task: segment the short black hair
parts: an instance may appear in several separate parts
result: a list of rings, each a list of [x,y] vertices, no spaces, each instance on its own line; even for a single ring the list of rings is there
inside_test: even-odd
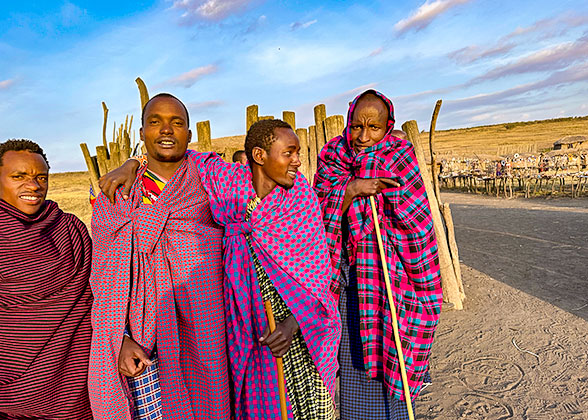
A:
[[[245,152],[244,150],[236,150],[232,156],[232,162],[234,163],[240,161],[242,155],[246,153]]]
[[[189,129],[190,124],[189,117],[189,113],[184,103],[176,97],[174,95],[167,93],[159,93],[148,100],[142,110],[141,120],[142,124],[144,127],[145,111],[149,103],[155,99],[160,97],[164,97],[171,98],[176,100],[181,104],[185,111],[187,120],[186,122]]]
[[[50,167],[48,160],[42,148],[36,143],[30,140],[24,139],[10,139],[0,144],[0,166],[4,165],[3,164],[3,157],[6,152],[11,151],[27,151],[41,155],[46,163],[48,168]]]
[[[275,128],[280,128],[293,129],[288,123],[278,119],[269,119],[267,120],[261,120],[253,124],[248,131],[245,140],[245,152],[250,165],[252,165],[254,161],[252,155],[252,148],[259,147],[268,152],[270,151],[272,145],[276,139],[274,132]]]

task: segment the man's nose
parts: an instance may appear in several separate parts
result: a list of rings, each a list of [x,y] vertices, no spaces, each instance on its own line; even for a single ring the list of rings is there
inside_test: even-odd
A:
[[[26,184],[27,188],[34,191],[41,189],[41,185],[40,184],[36,178],[30,178]]]
[[[361,142],[365,142],[369,140],[369,138],[368,133],[366,129],[361,129],[359,136],[359,138]]]
[[[166,123],[164,122],[161,127],[160,132],[163,133],[173,133],[173,129],[171,125],[171,123]]]
[[[292,164],[293,165],[297,167],[301,166],[300,153],[295,153],[293,157]]]

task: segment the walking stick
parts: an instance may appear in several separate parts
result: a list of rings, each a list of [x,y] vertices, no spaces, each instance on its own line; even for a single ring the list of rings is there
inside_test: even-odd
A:
[[[395,343],[398,354],[399,364],[406,404],[409,417],[410,420],[414,420],[411,398],[406,372],[404,360],[398,328],[398,322],[390,282],[386,256],[384,251],[379,224],[379,220],[373,196],[369,196],[377,239],[383,270],[388,300],[392,316],[392,320]]]
[[[288,420],[287,409],[287,405],[285,391],[285,381],[283,367],[283,359],[280,357],[275,357],[276,363],[278,379],[278,388],[280,401],[281,417],[282,420]],[[269,325],[270,333],[273,333],[276,327],[275,321],[272,308],[271,301],[268,300],[264,302],[265,307]]]

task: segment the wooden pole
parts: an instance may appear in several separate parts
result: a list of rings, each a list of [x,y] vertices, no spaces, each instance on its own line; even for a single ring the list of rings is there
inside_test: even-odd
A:
[[[87,166],[91,184],[94,194],[97,195],[100,191],[98,182],[99,178],[98,168],[97,167],[89,152],[88,147],[86,143],[81,143],[80,146]]]
[[[326,106],[323,104],[319,104],[314,107],[314,112],[316,135],[317,151],[317,155],[321,151],[326,142],[326,139],[324,122],[326,118]]]
[[[210,122],[209,120],[205,121],[197,122],[198,151],[203,152],[207,152],[212,151],[211,135]]]
[[[135,81],[138,87],[140,95],[141,107],[141,111],[142,111],[145,105],[149,100],[149,94],[146,86],[142,79],[138,77]]]
[[[439,183],[439,171],[437,167],[436,156],[434,149],[434,140],[436,125],[437,118],[442,104],[442,100],[437,100],[433,113],[429,133],[429,142],[431,161],[431,167],[433,186],[438,202],[441,204],[440,188]]]
[[[317,168],[317,143],[316,126],[309,126],[308,129],[309,156],[310,177],[313,178],[316,172]]]
[[[455,237],[454,225],[451,211],[449,203],[443,203],[441,207],[443,216],[447,230],[448,242],[451,254],[452,261],[456,278],[462,301],[465,300],[465,293],[463,287],[462,277],[457,244]]]
[[[107,148],[103,146],[97,146],[96,149],[97,154],[96,154],[99,171],[99,176],[102,176],[108,173],[108,168],[109,166]]]
[[[283,111],[282,116],[282,120],[289,124],[292,128],[295,132],[296,131],[295,112],[291,111]]]
[[[301,128],[296,129],[296,133],[299,139],[300,143],[300,153],[301,167],[300,169],[303,175],[307,178],[308,182],[312,184],[312,181],[310,175],[309,146],[308,148],[308,133],[307,129]]]
[[[258,121],[258,105],[253,104],[255,105],[251,105],[246,108],[246,131],[248,131],[251,126]]]
[[[106,137],[107,120],[108,116],[108,111],[109,111],[105,103],[106,102],[102,102],[103,114],[103,127],[102,134],[103,146],[107,148],[108,144]]]
[[[326,118],[324,122],[326,137],[326,143],[331,139],[340,135],[342,130],[339,132],[340,123],[339,119],[340,115],[334,115]]]
[[[280,357],[275,357],[278,379],[278,387],[280,403],[281,415],[281,420],[288,420],[287,407],[286,397],[285,392],[285,380],[283,368],[283,359]],[[271,301],[265,301],[264,304],[266,311],[270,332],[273,333],[276,327],[275,321],[272,308]]]
[[[403,386],[404,395],[409,418],[410,420],[414,420],[414,416],[412,408],[412,403],[403,354],[399,332],[398,322],[396,313],[396,309],[392,293],[388,269],[388,264],[385,252],[384,251],[380,229],[378,214],[373,196],[370,196],[369,199],[371,206],[377,240],[382,265],[388,300],[392,317],[392,323],[395,343],[398,356],[400,370]]]
[[[453,303],[455,309],[459,310],[463,309],[463,305],[460,292],[452,262],[438,202],[434,192],[430,174],[426,169],[426,162],[418,128],[416,121],[412,120],[404,123],[402,127],[407,134],[407,138],[413,145],[419,168],[425,168],[420,171],[425,186],[433,221],[437,242],[444,301]]]

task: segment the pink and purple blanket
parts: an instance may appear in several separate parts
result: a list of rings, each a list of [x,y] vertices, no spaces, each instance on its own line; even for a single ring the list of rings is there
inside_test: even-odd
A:
[[[391,135],[394,124],[394,112],[392,102],[377,91],[369,91],[380,97],[389,109],[388,133],[380,142],[356,154],[351,145],[351,133],[349,124],[342,135],[330,140],[320,152],[314,186],[321,204],[333,270],[340,275],[343,240],[343,224],[347,224],[349,233],[346,243],[349,262],[357,271],[360,312],[360,329],[365,367],[370,378],[383,378],[391,394],[398,399],[404,398],[390,314],[370,203],[368,197],[355,197],[346,214],[341,211],[347,184],[357,178],[400,177],[401,187],[386,190],[375,198],[377,204],[383,239],[400,328],[400,333],[412,398],[416,398],[428,367],[429,354],[440,312],[442,295],[436,242],[428,200],[412,146],[409,142]],[[349,123],[357,101],[362,94],[350,106],[347,120]],[[334,293],[339,293],[339,284],[335,281],[331,287]]]

